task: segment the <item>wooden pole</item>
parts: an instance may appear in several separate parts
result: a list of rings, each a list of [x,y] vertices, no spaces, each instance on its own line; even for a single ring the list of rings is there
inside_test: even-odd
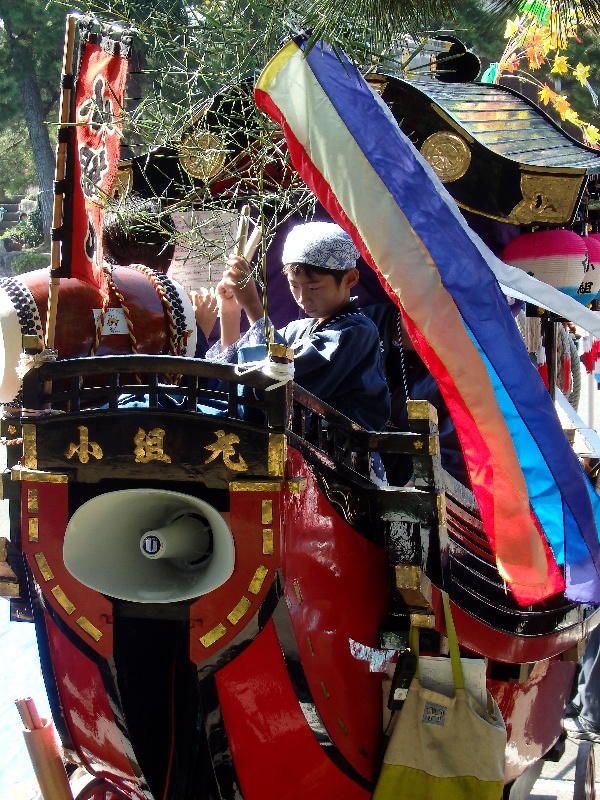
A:
[[[556,396],[557,366],[557,331],[558,323],[550,316],[542,320],[542,329],[544,337],[544,346],[546,354],[546,358],[548,374],[549,392],[553,402]]]
[[[24,724],[23,734],[27,748],[41,792],[43,800],[73,800],[73,796],[52,723],[40,718],[37,712],[34,702],[30,697],[14,701]]]
[[[78,15],[68,14],[66,22],[65,40],[64,45],[60,109],[59,130],[56,153],[55,183],[60,186],[66,175],[67,151],[66,131],[69,129],[73,72],[73,61],[76,19]],[[60,279],[53,275],[60,266],[60,241],[56,240],[52,242],[50,278],[45,340],[45,348],[54,348],[58,293]],[[64,191],[55,191],[54,200],[52,225],[53,229],[59,229],[62,223]]]

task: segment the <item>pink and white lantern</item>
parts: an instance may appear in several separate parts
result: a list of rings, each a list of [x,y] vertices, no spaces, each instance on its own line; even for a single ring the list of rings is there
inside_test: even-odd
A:
[[[584,281],[592,296],[588,302],[599,297],[600,297],[600,234],[596,233],[583,237],[587,247],[588,253],[589,268]]]
[[[584,237],[568,230],[558,229],[523,234],[511,240],[504,249],[503,262],[519,268],[586,305],[593,299],[592,292],[588,292],[589,272],[588,252]]]

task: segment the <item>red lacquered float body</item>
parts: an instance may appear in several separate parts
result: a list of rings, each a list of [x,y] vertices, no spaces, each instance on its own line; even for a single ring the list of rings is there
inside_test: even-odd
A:
[[[410,621],[425,626],[421,639],[439,653],[441,625],[439,585],[448,576],[458,637],[466,653],[488,657],[488,686],[501,706],[509,733],[506,781],[511,782],[553,747],[575,668],[563,655],[595,621],[590,609],[557,598],[552,608],[519,608],[504,591],[502,581],[490,563],[481,567],[486,545],[478,539],[467,494],[444,492],[418,477],[421,489],[377,488],[360,470],[360,457],[351,467],[335,460],[340,443],[353,436],[357,454],[365,444],[328,409],[327,440],[317,447],[294,433],[286,407],[289,385],[266,394],[265,422],[248,423],[238,416],[246,398],[238,393],[234,367],[158,357],[153,369],[187,376],[176,392],[201,393],[201,372],[220,370],[235,400],[209,407],[210,388],[188,412],[155,407],[86,409],[86,375],[82,368],[80,411],[22,418],[23,464],[12,472],[20,483],[21,544],[30,577],[39,588],[41,603],[34,606],[44,670],[55,720],[69,757],[112,791],[135,800],[165,797],[301,800],[306,797],[368,799],[373,794],[383,742],[386,666],[405,645]],[[60,361],[27,375],[25,381],[60,382]],[[136,372],[136,356],[107,360],[107,372]],[[406,434],[409,445],[430,440],[422,430]],[[437,455],[420,457],[437,471]],[[258,388],[270,379],[244,377]],[[162,544],[176,549],[156,558]]]

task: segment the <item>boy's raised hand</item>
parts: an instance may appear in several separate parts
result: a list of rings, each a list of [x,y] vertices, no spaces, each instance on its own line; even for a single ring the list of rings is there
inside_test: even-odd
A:
[[[196,322],[204,334],[207,340],[213,329],[218,313],[218,308],[216,294],[213,288],[202,288],[198,291],[191,292],[190,297],[193,306]]]
[[[234,343],[240,337],[241,323],[241,308],[227,282],[223,278],[216,287],[216,296],[221,334],[220,338],[221,350]]]
[[[232,255],[228,259],[221,283],[227,291],[231,293],[241,308],[246,312],[250,325],[262,317],[263,310],[261,300],[247,261],[241,256]]]

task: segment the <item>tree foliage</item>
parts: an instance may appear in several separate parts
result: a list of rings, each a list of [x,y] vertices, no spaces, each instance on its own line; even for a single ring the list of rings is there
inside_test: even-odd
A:
[[[2,24],[0,31],[0,111],[5,122],[10,122],[22,116],[21,103],[18,87],[19,70],[25,69],[35,74],[47,116],[58,100],[60,68],[64,37],[65,8],[56,4],[49,5],[43,0],[28,0],[24,3],[13,0],[4,0],[0,6],[0,17]],[[15,62],[14,53],[8,39],[9,29],[15,42],[27,58],[22,62]]]
[[[18,118],[0,127],[0,197],[6,199],[27,194],[31,187],[37,185],[37,179],[31,145],[23,120]]]
[[[0,8],[0,112],[6,124],[12,127],[2,139],[9,154],[11,149],[23,164],[21,176],[29,174],[30,167],[25,162],[34,163],[37,181],[42,193],[41,199],[46,231],[48,238],[51,218],[54,150],[50,137],[47,121],[55,122],[55,106],[59,95],[61,54],[64,40],[64,10],[56,6],[49,7],[39,0],[30,0],[26,3],[4,0]],[[12,169],[13,180],[6,182],[16,188],[22,181]],[[27,135],[31,146],[31,161],[23,140]],[[23,137],[20,141],[14,134],[20,125]]]
[[[504,36],[505,24],[505,17],[492,12],[476,0],[464,0],[451,16],[436,19],[432,21],[431,30],[444,30],[454,34],[481,59],[484,67],[498,58],[498,54],[503,50],[505,42]]]
[[[595,93],[600,96],[600,42],[596,33],[588,30],[583,32],[580,37],[580,41],[574,41],[569,47],[569,57],[573,64],[580,62],[590,66],[589,83]],[[600,107],[594,99],[589,90],[581,85],[577,80],[571,78],[562,81],[565,91],[571,99],[573,108],[585,119],[600,129]]]
[[[598,97],[589,80],[592,73],[592,65],[587,59],[594,59],[594,37],[590,39],[589,25],[577,24],[573,15],[570,24],[560,30],[556,23],[556,13],[551,4],[538,0],[524,0],[516,17],[507,19],[504,34],[504,47],[498,49],[496,58],[482,76],[482,81],[489,83],[502,83],[518,90],[540,105],[569,133],[588,145],[595,146],[600,142],[600,130],[590,119],[589,113],[598,103]]]

